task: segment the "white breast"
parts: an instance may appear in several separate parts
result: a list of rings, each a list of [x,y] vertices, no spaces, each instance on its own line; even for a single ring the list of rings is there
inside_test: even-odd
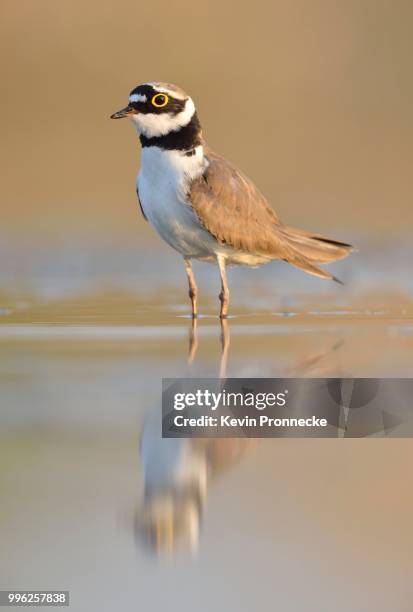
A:
[[[179,151],[166,151],[156,147],[146,147],[142,149],[141,168],[137,181],[138,193],[145,215],[163,239],[171,246],[186,257],[202,258],[210,256],[215,252],[216,242],[212,236],[202,228],[196,216],[187,200],[187,194],[190,182],[204,172],[207,163],[203,154],[203,149],[200,145],[193,156],[187,156]]]
[[[224,255],[228,264],[254,266],[271,261],[268,256],[257,255],[236,250],[228,245],[219,244],[213,236],[203,228],[187,199],[187,195],[191,181],[204,172],[208,162],[204,157],[202,146],[198,146],[194,155],[188,156],[178,151],[166,151],[156,147],[146,147],[142,149],[141,168],[137,181],[137,188],[140,201],[146,217],[165,241],[185,257],[198,259],[211,262],[216,260],[216,254]]]

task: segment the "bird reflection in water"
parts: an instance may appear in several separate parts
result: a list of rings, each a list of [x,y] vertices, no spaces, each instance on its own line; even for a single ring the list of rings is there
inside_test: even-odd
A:
[[[219,475],[239,462],[247,450],[256,444],[253,439],[164,439],[160,437],[160,423],[155,424],[151,414],[145,426],[142,437],[141,454],[144,476],[144,502],[138,525],[140,533],[148,547],[160,555],[171,555],[179,550],[189,550],[196,553],[198,544],[202,517],[206,503],[208,487]]]
[[[195,439],[161,438],[161,417],[160,410],[156,409],[149,414],[144,424],[141,438],[140,451],[143,470],[144,484],[143,504],[137,523],[140,539],[144,541],[149,549],[160,555],[172,555],[179,550],[197,551],[202,517],[204,512],[209,484],[226,470],[238,464],[244,454],[256,444],[255,440],[245,438],[229,439]],[[221,324],[221,349],[219,374],[221,379],[226,377],[230,341],[228,319],[222,319]],[[188,363],[191,367],[194,362],[198,347],[198,319],[192,319],[189,337]]]
[[[172,556],[180,550],[197,552],[202,518],[206,504],[208,488],[218,476],[238,464],[246,453],[256,446],[258,440],[249,438],[207,439],[199,439],[161,438],[161,412],[158,407],[147,416],[142,432],[140,448],[144,485],[143,503],[136,524],[139,539],[145,543],[147,548],[160,556]],[[318,370],[326,374],[326,357],[341,346],[339,342],[330,349],[309,357],[295,367],[295,374],[301,376],[310,375],[315,376]],[[230,340],[229,319],[221,319],[221,345],[219,375],[221,379],[225,379],[227,374]],[[198,347],[198,320],[193,318],[189,334],[188,362],[190,366],[194,363]]]
[[[219,373],[219,378],[222,379],[226,378],[227,374],[228,356],[230,344],[230,338],[229,319],[225,318],[220,320],[221,332],[221,349]],[[191,323],[191,327],[189,333],[189,342],[188,365],[192,366],[195,360],[199,344],[198,337],[198,318],[192,318]]]

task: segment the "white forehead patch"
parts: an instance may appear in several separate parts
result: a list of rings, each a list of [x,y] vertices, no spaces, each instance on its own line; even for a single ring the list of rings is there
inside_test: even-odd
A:
[[[173,88],[169,88],[164,86],[160,83],[154,82],[144,83],[152,87],[156,92],[165,93],[177,99],[181,100],[185,100],[188,96],[181,90]]]
[[[147,100],[147,96],[143,94],[133,94],[129,96],[129,102],[135,103],[136,102],[146,102]]]

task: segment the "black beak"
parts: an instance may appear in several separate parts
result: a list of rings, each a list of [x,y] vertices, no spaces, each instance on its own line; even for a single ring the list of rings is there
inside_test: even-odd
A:
[[[133,105],[128,105],[128,106],[116,112],[110,116],[111,119],[115,119],[124,118],[137,113],[136,109],[131,106]]]

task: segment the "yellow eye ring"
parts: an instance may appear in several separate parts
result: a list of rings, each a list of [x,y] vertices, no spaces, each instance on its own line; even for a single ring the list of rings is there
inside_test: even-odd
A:
[[[167,105],[169,101],[169,96],[163,93],[158,93],[153,96],[153,97],[151,101],[152,105],[158,108],[161,108]]]

